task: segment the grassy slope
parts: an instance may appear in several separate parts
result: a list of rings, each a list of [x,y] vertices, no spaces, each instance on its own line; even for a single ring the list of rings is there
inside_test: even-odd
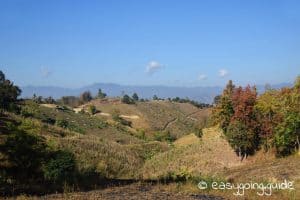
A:
[[[24,130],[44,137],[52,148],[57,149],[67,149],[74,153],[77,160],[78,166],[82,171],[96,171],[105,176],[111,178],[137,178],[145,160],[157,153],[168,150],[168,144],[161,142],[145,141],[133,136],[133,134],[127,127],[117,124],[110,124],[95,116],[90,116],[86,114],[75,113],[69,110],[59,110],[58,109],[35,105],[35,110],[33,118],[25,118],[18,115],[7,113],[6,121],[12,121],[20,123]],[[39,121],[46,118],[61,119],[66,119],[69,123],[70,128],[65,129]],[[6,138],[1,138],[2,142]],[[75,131],[79,129],[80,133]]]
[[[144,177],[153,179],[154,178],[161,177],[171,172],[175,173],[179,173],[185,171],[191,174],[196,175],[215,175],[224,169],[243,164],[239,160],[239,159],[234,152],[227,142],[222,136],[220,131],[215,128],[211,128],[207,129],[204,129],[204,134],[201,140],[195,136],[191,135],[186,136],[175,141],[175,147],[168,151],[161,154],[155,156],[151,159],[146,162],[144,168]]]
[[[144,168],[144,178],[154,178],[163,176],[169,172],[174,172],[176,173],[186,171],[194,175],[202,175],[219,176],[233,180],[261,180],[268,181],[281,180],[285,178],[296,180],[300,180],[300,156],[297,155],[279,159],[274,157],[272,153],[268,153],[258,152],[255,156],[249,157],[245,160],[241,161],[236,155],[223,136],[221,131],[216,128],[208,128],[203,131],[205,132],[201,140],[191,134],[183,137],[174,142],[175,146],[174,148],[155,156],[151,159],[146,161]]]
[[[124,104],[119,101],[115,100],[95,100],[89,103],[95,105],[100,112],[111,114],[115,109],[119,110],[121,115],[134,116],[138,116],[138,119],[129,119],[133,123],[133,128],[145,130],[150,135],[156,131],[161,131],[166,130],[170,131],[173,136],[180,137],[190,133],[194,131],[196,126],[197,127],[201,126],[208,117],[210,113],[210,109],[199,109],[192,105],[187,103],[178,103],[165,101],[161,101],[139,102],[133,105]]]

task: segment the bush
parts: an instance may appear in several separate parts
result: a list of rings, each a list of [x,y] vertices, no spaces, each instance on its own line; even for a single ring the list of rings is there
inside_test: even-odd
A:
[[[167,182],[185,182],[192,179],[193,177],[190,172],[188,172],[184,167],[183,169],[179,169],[181,170],[177,172],[173,171],[168,171],[167,174],[165,174],[159,177],[160,180]]]
[[[33,117],[39,115],[38,106],[39,105],[35,103],[31,101],[32,102],[30,102],[26,105],[22,106],[21,109],[20,114],[24,117]]]
[[[123,102],[121,103],[130,104],[134,104],[135,103],[134,100],[127,95],[124,95],[121,101]]]
[[[6,174],[9,178],[14,180],[20,183],[25,183],[29,181],[29,178],[34,178],[38,179],[40,175],[41,164],[45,159],[47,155],[46,147],[47,146],[44,139],[40,137],[33,134],[29,134],[22,130],[17,129],[12,126],[10,132],[10,134],[7,138],[4,144],[0,144],[0,151],[4,159],[0,163],[1,169],[1,173]],[[1,165],[5,163],[9,163],[5,165]]]
[[[63,183],[67,182],[69,183],[73,181],[75,176],[76,168],[76,164],[74,156],[72,153],[65,151],[59,151],[54,154],[54,155],[45,165],[43,168],[44,176],[45,179],[52,182],[57,183]]]
[[[58,126],[63,128],[67,128],[69,125],[68,121],[67,120],[58,118],[57,120],[56,118],[56,123],[54,123]]]
[[[155,140],[160,141],[165,141],[170,143],[176,140],[177,139],[173,136],[171,134],[169,131],[157,131],[156,133],[155,131],[154,138]]]
[[[93,105],[89,105],[88,110],[88,112],[92,115],[96,114],[97,112],[97,110],[95,106]]]
[[[56,120],[50,117],[46,117],[41,120],[44,124],[45,123],[53,125],[56,123]]]

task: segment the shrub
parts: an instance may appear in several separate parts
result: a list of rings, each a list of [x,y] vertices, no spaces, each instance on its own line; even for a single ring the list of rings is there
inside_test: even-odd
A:
[[[60,127],[65,128],[67,128],[69,125],[68,121],[64,119],[58,118],[57,120],[56,118],[56,123],[55,124]]]
[[[37,104],[34,102],[30,101],[29,103],[28,101],[28,104],[21,107],[21,109],[20,114],[24,117],[33,117],[39,115],[38,104]]]
[[[169,131],[158,131],[154,133],[154,139],[158,141],[165,141],[170,143],[176,140],[177,139],[173,136],[171,134]]]
[[[49,124],[54,125],[56,121],[54,118],[50,117],[43,113],[41,116],[41,120],[44,124],[45,123]]]
[[[47,146],[44,139],[40,137],[33,134],[29,134],[22,130],[16,129],[16,127],[11,127],[10,134],[7,138],[4,144],[0,144],[1,153],[5,158],[3,163],[9,163],[9,165],[2,166],[2,160],[0,165],[3,171],[11,178],[17,181],[17,182],[24,183],[28,182],[29,178],[33,177],[38,178],[40,174],[41,163],[46,159],[47,153],[46,148]]]
[[[134,100],[127,95],[124,95],[121,101],[126,104],[134,104]]]
[[[75,159],[73,154],[67,151],[59,151],[54,154],[54,155],[45,165],[43,168],[44,175],[45,179],[55,183],[73,182],[75,174],[76,170],[76,164]]]
[[[21,123],[18,128],[23,131],[27,131],[25,132],[30,133],[36,135],[40,134],[42,129],[42,123],[41,125],[40,121],[34,119],[28,118],[26,118],[21,120]]]
[[[97,112],[97,110],[95,106],[93,105],[89,105],[88,110],[88,112],[92,115],[96,114]]]

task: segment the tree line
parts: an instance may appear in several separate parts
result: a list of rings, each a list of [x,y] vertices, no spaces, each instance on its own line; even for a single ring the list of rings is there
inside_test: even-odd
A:
[[[278,90],[269,88],[263,94],[258,95],[255,86],[251,87],[249,85],[245,87],[236,87],[231,80],[228,83],[221,96],[218,97],[214,108],[212,117],[215,124],[219,124],[225,135],[228,141],[235,150],[237,154],[243,158],[255,153],[257,150],[262,148],[268,150],[274,149],[277,156],[284,156],[292,154],[300,150],[300,76],[298,76],[293,86],[294,87],[286,87]]]

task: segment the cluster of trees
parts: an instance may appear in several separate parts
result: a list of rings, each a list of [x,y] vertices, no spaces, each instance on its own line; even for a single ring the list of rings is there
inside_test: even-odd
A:
[[[221,96],[219,97],[213,110],[213,116],[214,122],[218,123],[223,130],[229,142],[238,154],[243,158],[248,155],[252,154],[261,147],[263,147],[267,150],[272,149],[276,150],[277,155],[282,156],[288,155],[300,149],[300,145],[299,141],[300,137],[300,77],[298,77],[293,87],[289,88],[283,88],[279,90],[269,89],[259,96],[258,95],[255,87],[248,86],[244,88],[235,86],[231,81],[229,81]]]
[[[64,105],[67,105],[73,107],[77,107],[92,100],[93,99],[102,99],[108,96],[106,95],[108,94],[104,93],[101,89],[99,89],[97,94],[94,98],[92,95],[90,91],[86,91],[81,94],[80,95],[79,97],[75,96],[64,96],[58,101]]]
[[[190,98],[184,98],[176,97],[172,99],[169,98],[168,100],[174,102],[185,103],[189,103],[199,108],[206,108],[212,106],[209,104],[202,103],[192,100],[188,99]]]
[[[133,93],[132,97],[130,97],[130,96],[126,94],[122,97],[121,101],[124,103],[129,104],[134,104],[140,100],[137,94],[138,93]]]
[[[22,126],[17,126],[11,123],[3,134],[6,138],[5,142],[0,144],[0,152],[2,156],[0,164],[0,187],[3,183],[3,187],[9,188],[10,186],[19,185],[43,184],[48,186],[52,185],[56,187],[62,187],[64,183],[72,183],[75,179],[77,171],[75,158],[73,154],[64,150],[54,150],[48,146],[44,138],[25,130]],[[30,127],[30,129],[34,129],[34,127]]]
[[[6,79],[5,75],[1,70],[0,73],[0,110],[12,110],[14,106],[14,104],[17,100],[17,98],[21,93],[21,91],[18,86],[15,86],[11,81]]]
[[[33,101],[37,103],[41,104],[41,103],[54,104],[56,103],[55,99],[54,99],[50,96],[46,98],[44,98],[41,96],[36,96],[36,94],[34,94],[32,98]]]
[[[156,101],[161,100],[165,100],[162,98],[160,98],[156,95],[154,95],[152,99]]]
[[[14,190],[16,190],[15,186],[27,185],[44,183],[58,187],[62,187],[64,183],[70,183],[74,180],[77,170],[75,158],[73,154],[67,151],[61,150],[55,150],[48,146],[44,138],[34,133],[40,130],[30,125],[28,126],[22,118],[20,122],[10,118],[3,113],[0,112],[1,126],[0,133],[2,137],[2,141],[0,143],[0,186],[1,192],[8,192],[12,186]],[[9,110],[13,107],[17,107],[17,97],[21,94],[21,90],[10,81],[6,79],[4,73],[0,70],[0,110]]]
[[[211,107],[211,105],[209,104],[202,103],[192,100],[188,99],[190,98],[184,98],[177,97],[173,98],[168,98],[167,100],[169,101],[183,103],[189,103],[199,108],[204,108]],[[137,94],[138,93],[133,93],[132,97],[126,94],[122,97],[121,101],[124,103],[129,104],[134,104],[139,101],[141,102],[150,101],[147,99],[140,99]],[[152,100],[157,101],[162,100],[166,100],[162,98],[161,98],[156,95],[155,94],[152,98]]]

